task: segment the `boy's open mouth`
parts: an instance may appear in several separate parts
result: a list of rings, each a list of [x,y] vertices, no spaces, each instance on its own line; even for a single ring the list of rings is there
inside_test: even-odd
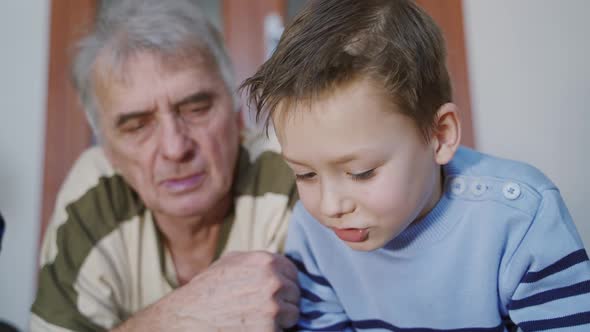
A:
[[[361,242],[365,241],[368,237],[368,228],[331,228],[338,237],[342,240],[348,242]]]

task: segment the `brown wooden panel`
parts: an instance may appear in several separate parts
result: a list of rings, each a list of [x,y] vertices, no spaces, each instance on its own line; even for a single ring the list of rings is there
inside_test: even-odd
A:
[[[258,67],[264,62],[264,18],[271,13],[275,13],[284,18],[286,14],[286,0],[223,0],[222,7],[224,26],[224,35],[227,47],[233,62],[235,70],[237,83],[241,83],[245,79],[253,74]]]
[[[256,69],[264,62],[265,58],[264,31],[264,20],[267,15],[274,13],[282,17],[285,22],[287,4],[285,0],[222,0],[223,26],[225,42],[230,56],[234,65],[236,83],[239,84],[248,77],[255,73]],[[253,114],[244,107],[242,114],[243,124],[248,127],[254,128],[258,126],[255,122]],[[242,94],[242,104],[245,105],[245,94]]]
[[[469,84],[463,22],[463,15],[462,0],[416,0],[416,3],[426,10],[434,19],[443,31],[446,40],[448,52],[448,59],[447,64],[450,74],[453,86],[453,97],[460,110],[460,115],[462,123],[462,144],[472,147],[475,146],[469,89]]]
[[[91,130],[87,124],[84,114],[78,102],[76,94],[70,82],[70,67],[74,43],[90,26],[95,16],[97,4],[95,0],[51,0],[49,68],[45,142],[41,231],[40,236],[42,238],[54,207],[55,197],[64,178],[72,164],[82,151],[90,145],[92,140]]]

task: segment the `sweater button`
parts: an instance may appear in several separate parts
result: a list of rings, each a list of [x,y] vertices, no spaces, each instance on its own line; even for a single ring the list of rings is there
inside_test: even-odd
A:
[[[514,200],[521,196],[521,189],[519,185],[513,182],[508,182],[504,184],[502,191],[505,198],[509,200]]]
[[[464,179],[460,178],[454,178],[451,182],[450,188],[451,186],[451,192],[456,195],[460,195],[461,194],[465,191],[466,187],[466,184]]]
[[[483,183],[479,181],[475,181],[471,186],[471,193],[475,196],[480,196],[485,193],[486,189],[487,191],[487,186]]]

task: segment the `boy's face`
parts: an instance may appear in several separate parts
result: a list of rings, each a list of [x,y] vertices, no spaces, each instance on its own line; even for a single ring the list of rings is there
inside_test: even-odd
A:
[[[435,160],[434,144],[426,144],[420,131],[410,118],[401,114],[376,85],[369,78],[348,83],[307,103],[293,104],[286,115],[280,106],[273,119],[284,157],[296,175],[299,194],[303,204],[312,215],[353,249],[367,251],[380,248],[399,234],[416,219],[423,216],[434,207],[441,195],[441,182],[440,167]]]

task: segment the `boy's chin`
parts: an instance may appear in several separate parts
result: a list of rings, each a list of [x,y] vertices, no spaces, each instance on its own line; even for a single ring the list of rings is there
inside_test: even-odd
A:
[[[368,252],[376,250],[381,248],[385,246],[385,243],[380,243],[382,242],[375,239],[376,240],[372,240],[370,237],[364,241],[360,242],[352,242],[342,241],[352,249],[356,251],[363,251]]]

